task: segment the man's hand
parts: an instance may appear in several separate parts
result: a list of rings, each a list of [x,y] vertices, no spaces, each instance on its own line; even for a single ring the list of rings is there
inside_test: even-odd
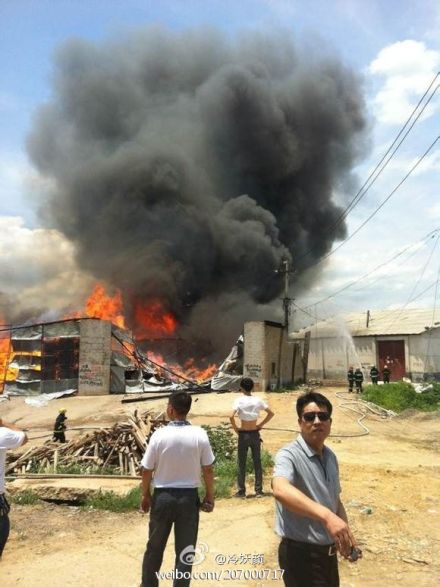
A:
[[[208,499],[205,495],[205,497],[202,502],[200,508],[201,510],[207,513],[211,513],[214,509],[215,502],[213,498]]]
[[[353,547],[356,547],[356,542],[347,523],[341,518],[335,514],[329,511],[328,515],[325,520],[325,525],[328,531],[334,540],[337,548],[341,555],[347,558],[349,557]]]
[[[148,513],[150,509],[151,503],[151,496],[148,494],[142,494],[140,506],[140,511],[144,513]]]

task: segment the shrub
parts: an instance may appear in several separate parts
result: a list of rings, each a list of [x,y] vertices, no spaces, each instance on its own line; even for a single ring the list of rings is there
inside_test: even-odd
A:
[[[397,382],[383,385],[369,385],[364,388],[363,398],[385,408],[399,413],[407,409],[415,409],[423,411],[431,411],[440,409],[440,384],[433,383],[433,389],[422,393],[416,393],[411,384],[404,382]]]
[[[202,426],[207,432],[211,446],[216,458],[216,461],[234,460],[236,449],[234,435],[231,430],[229,424],[223,422],[219,425],[214,427],[208,425]]]

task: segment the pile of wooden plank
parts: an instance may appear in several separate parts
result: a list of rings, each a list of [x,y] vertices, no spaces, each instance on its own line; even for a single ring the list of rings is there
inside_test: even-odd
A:
[[[18,458],[11,454],[6,469],[6,474],[24,474],[30,472],[58,472],[60,467],[64,470],[77,464],[85,474],[101,469],[105,472],[112,469],[116,474],[136,476],[140,474],[140,463],[146,448],[149,439],[154,430],[165,423],[164,413],[154,416],[148,411],[139,417],[136,411],[126,422],[114,424],[111,428],[101,429],[72,440],[64,445],[48,441],[42,446],[30,448]]]

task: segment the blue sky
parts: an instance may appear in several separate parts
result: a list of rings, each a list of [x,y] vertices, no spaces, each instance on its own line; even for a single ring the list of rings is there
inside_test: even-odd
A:
[[[143,1],[139,0],[1,0],[0,5],[0,64],[0,227],[0,290],[12,295],[18,291],[28,304],[41,289],[42,277],[49,305],[59,305],[59,288],[67,285],[73,300],[90,283],[75,267],[72,247],[58,233],[40,228],[35,208],[36,195],[44,188],[44,179],[38,178],[28,161],[25,144],[35,109],[49,97],[53,56],[58,46],[68,38],[77,37],[98,42],[114,34],[122,35],[135,27],[158,24],[177,30],[203,26],[215,27],[232,36],[244,29],[281,27],[299,41],[328,47],[337,52],[341,60],[363,76],[371,127],[371,151],[356,171],[362,183],[395,136],[440,66],[440,5],[437,1],[383,0],[180,0]],[[296,302],[302,306],[308,306],[363,275],[410,244],[416,243],[430,231],[440,227],[440,200],[439,196],[440,144],[437,144],[424,163],[394,195],[371,223],[323,264],[323,277],[314,288]],[[406,262],[388,264],[369,280],[313,310],[321,317],[339,311],[403,306],[427,263],[414,295],[436,280],[440,255],[440,243],[428,259],[435,240],[422,244]],[[439,91],[395,158],[359,206],[349,215],[349,234],[372,212],[440,133]],[[434,287],[413,303],[430,307],[434,302]],[[62,266],[50,253],[61,248],[65,254]]]

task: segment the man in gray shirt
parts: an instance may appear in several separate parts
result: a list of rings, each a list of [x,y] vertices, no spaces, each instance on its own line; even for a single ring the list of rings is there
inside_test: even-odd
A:
[[[280,568],[284,569],[284,582],[286,587],[339,587],[337,551],[350,560],[356,560],[361,554],[356,547],[356,542],[348,524],[347,516],[340,498],[339,470],[336,456],[324,443],[330,433],[332,408],[330,401],[320,393],[310,392],[298,397],[296,408],[301,433],[297,440],[282,448],[276,455],[273,480],[273,492],[276,499],[276,531],[282,539],[279,548],[279,558]]]

